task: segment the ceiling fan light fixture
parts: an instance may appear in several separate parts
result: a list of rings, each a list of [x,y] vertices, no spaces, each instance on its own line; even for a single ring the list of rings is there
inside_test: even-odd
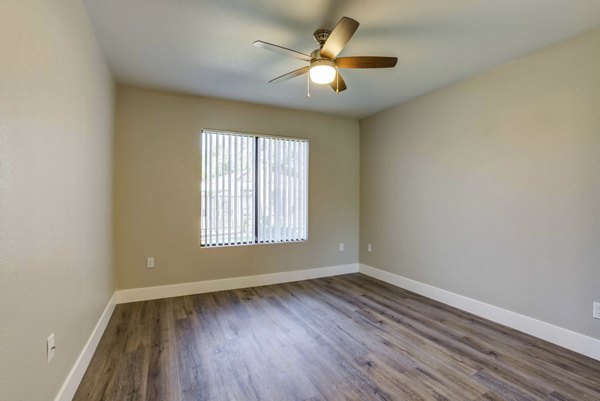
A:
[[[310,69],[309,73],[310,75],[311,81],[317,84],[330,84],[335,79],[336,73],[335,63],[331,60],[325,59],[315,59],[310,64]]]
[[[345,91],[347,86],[338,69],[378,68],[390,68],[396,66],[397,57],[364,56],[342,57],[337,57],[344,49],[359,26],[358,22],[352,18],[342,17],[331,31],[327,29],[317,29],[313,35],[320,47],[308,54],[270,43],[258,40],[253,42],[253,46],[259,47],[273,52],[285,55],[307,62],[304,66],[272,79],[268,83],[278,83],[309,73],[307,81],[309,90],[311,81],[317,84],[328,84],[337,93]]]

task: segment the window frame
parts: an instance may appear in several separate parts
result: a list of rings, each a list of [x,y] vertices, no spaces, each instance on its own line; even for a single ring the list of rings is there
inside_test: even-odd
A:
[[[272,138],[306,142],[306,199],[305,238],[300,240],[269,242],[258,242],[258,196],[260,191],[255,191],[254,198],[254,209],[253,211],[255,223],[254,227],[254,241],[244,243],[244,242],[229,244],[202,245],[202,207],[203,197],[201,194],[199,205],[200,205],[199,238],[199,248],[204,249],[234,247],[246,246],[265,245],[300,244],[309,241],[310,191],[310,139],[305,137],[288,136],[273,134],[268,134],[245,131],[240,131],[209,128],[203,128],[200,133],[200,137],[206,132],[254,137],[254,143],[253,151],[254,159],[254,171],[253,180],[257,186],[258,180],[258,138]],[[203,155],[202,140],[200,140],[200,187],[202,187],[202,179],[204,162]]]

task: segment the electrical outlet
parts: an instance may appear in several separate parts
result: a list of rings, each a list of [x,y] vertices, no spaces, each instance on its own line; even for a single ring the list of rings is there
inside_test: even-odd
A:
[[[339,246],[339,251],[342,252],[344,251],[344,243],[340,243]]]
[[[367,244],[367,249],[370,254],[372,251],[372,244],[370,243]]]
[[[600,302],[593,302],[593,317],[597,319],[600,319]]]
[[[50,362],[53,358],[54,357],[56,348],[55,343],[55,336],[53,332],[48,338],[47,341],[47,362]]]
[[[155,258],[153,257],[147,257],[147,261],[146,266],[148,268],[154,268],[155,266]]]

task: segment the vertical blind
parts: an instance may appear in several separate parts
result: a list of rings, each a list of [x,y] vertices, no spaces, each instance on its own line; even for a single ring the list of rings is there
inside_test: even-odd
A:
[[[302,241],[307,239],[308,181],[308,141],[299,139],[259,136],[248,134],[203,130],[201,139],[202,153],[201,214],[201,246],[210,247],[219,246]]]

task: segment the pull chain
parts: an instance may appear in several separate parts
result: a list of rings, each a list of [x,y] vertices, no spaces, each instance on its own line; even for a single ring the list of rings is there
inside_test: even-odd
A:
[[[310,74],[307,74],[307,98],[310,98]]]
[[[336,66],[336,94],[339,94],[339,73],[337,65]]]

